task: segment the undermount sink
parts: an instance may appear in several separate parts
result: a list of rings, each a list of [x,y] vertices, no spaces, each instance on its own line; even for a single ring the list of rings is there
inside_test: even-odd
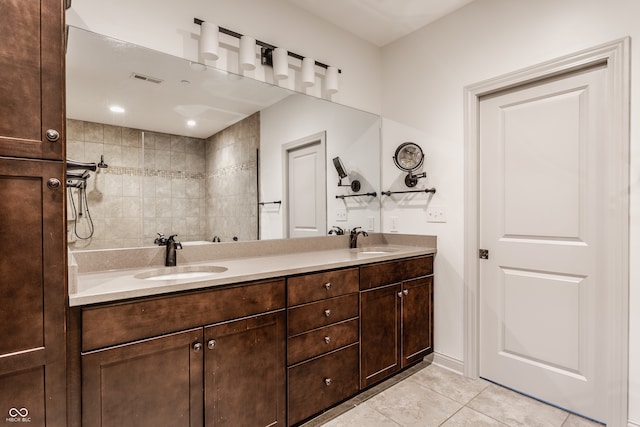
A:
[[[216,266],[180,266],[176,267],[168,267],[145,272],[135,275],[135,278],[147,280],[178,280],[187,279],[202,278],[226,271],[228,267]]]
[[[399,249],[381,246],[379,247],[364,247],[358,248],[355,250],[358,254],[367,255],[378,255],[395,252]]]

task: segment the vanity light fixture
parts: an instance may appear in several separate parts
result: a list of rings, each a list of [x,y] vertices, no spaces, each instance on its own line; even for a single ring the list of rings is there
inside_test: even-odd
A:
[[[241,69],[248,70],[253,70],[255,67],[255,46],[258,45],[261,49],[260,56],[262,65],[274,66],[274,79],[277,80],[283,79],[288,77],[288,61],[283,62],[275,57],[283,54],[282,52],[274,53],[278,48],[273,45],[236,32],[217,25],[218,32],[240,39],[239,54],[240,59],[239,64]],[[342,70],[314,60],[290,51],[285,51],[287,56],[303,61],[302,68],[302,85],[306,87],[311,86],[315,84],[315,72],[314,67],[320,67],[326,69],[325,78],[325,90],[327,94],[332,94],[338,92],[338,74],[342,73]],[[194,23],[201,26],[206,22],[198,18],[194,18]],[[305,73],[305,58],[311,70]],[[287,72],[283,72],[281,67],[286,64]],[[202,57],[203,46],[198,46]],[[201,45],[203,38],[203,31],[201,28]],[[273,63],[278,60],[278,65]]]
[[[306,57],[302,59],[301,76],[301,82],[303,87],[312,87],[315,83],[315,61],[311,58]]]
[[[239,64],[241,69],[250,71],[255,69],[256,45],[256,40],[252,37],[246,35],[240,36],[239,55]]]
[[[404,142],[398,146],[393,157],[395,165],[402,171],[409,172],[405,178],[405,185],[408,187],[414,187],[418,184],[418,179],[426,177],[426,172],[423,172],[417,175],[412,174],[423,165],[424,159],[424,154],[421,147],[417,144],[412,142]]]
[[[273,61],[273,71],[275,80],[282,80],[288,78],[288,53],[286,49],[280,47],[273,49],[272,55]]]
[[[199,44],[199,51],[200,57],[204,60],[217,60],[219,57],[218,51],[219,47],[219,27],[211,22],[203,22],[201,26],[201,32]]]

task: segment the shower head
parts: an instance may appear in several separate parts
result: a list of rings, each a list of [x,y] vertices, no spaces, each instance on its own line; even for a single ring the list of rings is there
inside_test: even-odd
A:
[[[108,168],[108,163],[107,165],[104,161],[104,155],[101,155],[100,161],[97,165],[98,168]]]
[[[72,170],[83,169],[87,170],[96,171],[97,167],[96,163],[92,162],[92,163],[76,161],[71,159],[67,159],[66,166],[67,170]]]

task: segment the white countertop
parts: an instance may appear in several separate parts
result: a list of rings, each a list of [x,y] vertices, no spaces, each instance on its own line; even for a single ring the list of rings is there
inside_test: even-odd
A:
[[[139,274],[165,268],[157,265],[152,266],[76,273],[73,278],[76,282],[69,288],[76,291],[69,294],[69,306],[78,306],[190,290],[206,288],[250,281],[274,278],[329,269],[341,268],[377,262],[436,253],[436,247],[385,244],[384,249],[389,251],[382,253],[364,253],[357,249],[330,249],[259,256],[237,257],[182,264],[178,263],[178,268],[185,265],[194,266],[215,266],[226,267],[225,271],[198,278],[155,280],[136,278]]]

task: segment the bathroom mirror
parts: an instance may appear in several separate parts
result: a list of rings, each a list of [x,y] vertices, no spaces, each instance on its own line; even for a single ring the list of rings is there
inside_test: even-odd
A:
[[[67,157],[73,160],[103,164],[87,180],[84,193],[75,187],[68,191],[68,213],[69,245],[72,250],[151,246],[158,233],[178,234],[181,241],[240,241],[288,237],[289,207],[288,153],[308,137],[322,135],[325,164],[300,182],[320,182],[325,205],[324,232],[335,225],[345,228],[358,226],[374,231],[380,230],[380,205],[377,197],[335,197],[351,193],[349,188],[337,188],[338,175],[330,160],[339,155],[349,172],[349,178],[362,182],[362,192],[380,191],[380,121],[379,116],[180,58],[70,26],[67,51]]]

